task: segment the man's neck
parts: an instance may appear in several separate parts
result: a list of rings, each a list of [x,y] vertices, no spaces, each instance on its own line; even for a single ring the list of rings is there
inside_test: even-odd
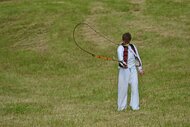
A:
[[[123,46],[128,46],[130,44],[128,43],[122,43]]]

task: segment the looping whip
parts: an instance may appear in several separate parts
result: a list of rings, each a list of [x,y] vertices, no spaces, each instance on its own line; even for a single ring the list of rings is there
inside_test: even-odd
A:
[[[91,52],[84,49],[78,44],[75,38],[75,32],[78,26],[79,27],[81,25],[85,25],[89,27],[91,29],[96,33],[102,37],[115,45],[119,45],[115,43],[111,40],[100,33],[96,31],[96,30],[86,23],[82,22],[83,23],[79,23],[74,27],[73,32],[73,39],[77,47],[81,49],[83,51],[89,54],[93,57],[105,60],[114,61],[118,61],[116,59],[105,56],[99,55],[95,55],[97,54],[91,53]]]

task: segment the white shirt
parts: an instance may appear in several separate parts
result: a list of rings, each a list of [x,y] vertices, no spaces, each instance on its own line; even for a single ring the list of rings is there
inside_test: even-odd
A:
[[[135,63],[136,59],[135,61],[135,56],[138,58],[141,64],[140,68],[139,66],[138,69],[139,71],[142,70],[142,63],[139,55],[136,46],[135,48],[135,44],[134,47],[136,51],[136,55],[129,44],[128,49],[128,59],[127,64],[129,69],[130,68],[135,67]],[[123,61],[123,59],[124,47],[121,45],[119,45],[117,51],[118,57],[118,61]]]

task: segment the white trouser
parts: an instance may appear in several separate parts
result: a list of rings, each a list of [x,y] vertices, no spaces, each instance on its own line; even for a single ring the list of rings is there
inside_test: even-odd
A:
[[[136,67],[131,67],[133,68],[126,68],[128,69],[121,68],[119,69],[118,86],[118,111],[119,111],[123,110],[127,108],[127,96],[128,88],[128,84],[131,84],[131,95],[130,106],[131,106],[133,110],[138,110],[139,108],[139,100],[138,83],[138,76],[137,72]]]

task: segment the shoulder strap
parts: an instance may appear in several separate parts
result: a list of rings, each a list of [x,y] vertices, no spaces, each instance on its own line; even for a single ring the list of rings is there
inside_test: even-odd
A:
[[[133,44],[128,44],[132,47],[131,48],[135,54],[133,54],[137,56],[134,56],[136,57],[139,63],[140,64],[136,66],[138,67],[142,66],[142,65],[139,55],[138,57],[137,54],[135,47]]]
[[[135,48],[133,44],[129,44],[134,52],[136,55],[136,51]]]

